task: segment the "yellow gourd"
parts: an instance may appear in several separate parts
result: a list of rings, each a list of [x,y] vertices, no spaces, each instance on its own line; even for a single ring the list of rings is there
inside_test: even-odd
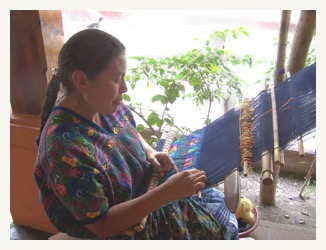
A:
[[[237,219],[241,219],[246,223],[253,224],[255,223],[255,219],[254,215],[252,211],[253,207],[253,203],[247,198],[245,197],[241,197],[239,205],[235,213]]]

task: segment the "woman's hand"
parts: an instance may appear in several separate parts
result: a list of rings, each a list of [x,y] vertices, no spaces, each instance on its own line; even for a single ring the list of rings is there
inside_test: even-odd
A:
[[[167,153],[162,152],[158,152],[153,150],[149,153],[147,153],[147,156],[148,160],[154,168],[156,172],[160,173],[161,177],[165,175],[169,170],[171,168],[173,168],[176,173],[178,172],[178,167],[177,169],[176,165],[169,154]]]
[[[160,188],[164,188],[164,192],[166,197],[171,201],[180,199],[188,197],[194,194],[200,190],[206,187],[207,179],[205,172],[197,169],[192,169],[183,171],[177,173],[168,178],[167,181],[160,185]]]
[[[178,169],[175,164],[170,155],[167,153],[155,151],[146,141],[139,133],[139,137],[144,147],[145,152],[147,157],[148,162],[149,161],[156,171],[160,173],[161,177],[165,175],[169,170],[172,167],[177,174],[178,170]]]

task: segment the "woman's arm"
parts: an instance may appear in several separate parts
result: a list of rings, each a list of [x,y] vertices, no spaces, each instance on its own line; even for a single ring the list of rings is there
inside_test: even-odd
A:
[[[110,208],[108,212],[104,218],[96,222],[85,226],[93,233],[99,237],[106,238],[122,234],[128,229],[142,220],[147,215],[168,202],[188,197],[194,194],[199,190],[206,186],[207,179],[204,171],[201,171],[197,169],[191,169],[191,170],[179,172],[173,175],[165,182],[151,191],[146,193],[143,195],[132,200],[121,203]]]

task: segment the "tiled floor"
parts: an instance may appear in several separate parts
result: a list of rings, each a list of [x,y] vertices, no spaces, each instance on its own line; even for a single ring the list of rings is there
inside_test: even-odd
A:
[[[247,237],[250,237],[256,240],[316,240],[316,229],[306,229],[302,227],[280,224],[273,223],[265,221],[261,221],[259,225],[256,230],[249,234]],[[45,232],[26,227],[16,225],[12,223],[10,226],[10,240],[48,240],[48,238],[52,236],[52,234]],[[51,238],[53,239],[70,239],[61,234]]]

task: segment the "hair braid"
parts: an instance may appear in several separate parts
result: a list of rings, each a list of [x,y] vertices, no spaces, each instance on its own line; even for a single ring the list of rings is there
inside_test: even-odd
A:
[[[52,78],[49,83],[47,88],[45,102],[44,100],[43,110],[41,116],[41,120],[40,133],[37,139],[37,145],[39,145],[40,137],[41,135],[48,118],[56,102],[60,88],[61,79],[59,75],[59,71],[57,69],[53,74]]]

